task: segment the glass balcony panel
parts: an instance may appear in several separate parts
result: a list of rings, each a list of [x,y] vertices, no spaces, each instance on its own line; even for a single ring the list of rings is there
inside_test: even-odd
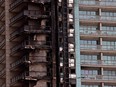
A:
[[[83,49],[86,50],[116,50],[115,44],[114,46],[112,45],[102,45],[104,46],[100,45],[90,45],[86,44],[85,46],[85,44],[81,44],[80,47],[82,51]]]
[[[82,75],[83,78],[81,79],[90,80],[108,80],[108,81],[112,80],[116,80],[116,77],[115,76],[111,76],[99,75],[93,75],[85,74],[87,75]]]
[[[81,60],[81,64],[86,64],[99,65],[116,65],[116,61],[112,60]]]
[[[116,17],[104,16],[99,16],[95,15],[97,16],[93,15],[79,15],[79,19],[82,20],[89,20],[102,21],[108,21],[106,20],[112,21],[116,21]]]
[[[116,35],[116,31],[110,30],[112,31],[108,30],[88,30],[82,29],[84,30],[80,29],[80,34],[85,35],[103,35],[101,36],[106,35],[108,35],[113,36],[111,35]]]
[[[102,1],[104,0],[100,1],[90,0],[80,0],[79,3],[81,5],[92,5],[96,6],[94,5],[100,6],[116,6],[116,5],[115,5],[116,1]]]

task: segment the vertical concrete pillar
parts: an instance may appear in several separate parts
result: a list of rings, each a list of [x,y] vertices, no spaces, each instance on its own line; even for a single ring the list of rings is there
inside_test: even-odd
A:
[[[9,0],[5,0],[5,31],[6,45],[6,49],[5,47],[6,51],[6,87],[10,87],[10,38],[9,25],[9,21],[10,23],[9,18]]]

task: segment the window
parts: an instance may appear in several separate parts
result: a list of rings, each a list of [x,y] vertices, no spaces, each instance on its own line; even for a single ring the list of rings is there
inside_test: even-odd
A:
[[[96,12],[94,11],[79,11],[79,15],[96,15]]]
[[[80,44],[84,44],[91,45],[96,45],[97,41],[93,40],[94,41],[90,40],[80,40]]]
[[[101,86],[95,85],[81,85],[81,87],[99,87]]]
[[[97,75],[98,74],[98,70],[81,70],[81,74],[84,75]]]
[[[97,60],[97,55],[82,55],[80,56],[81,60],[92,60],[90,61],[94,60]]]
[[[104,75],[109,76],[116,76],[116,71],[112,71],[114,70],[110,71],[103,71]]]

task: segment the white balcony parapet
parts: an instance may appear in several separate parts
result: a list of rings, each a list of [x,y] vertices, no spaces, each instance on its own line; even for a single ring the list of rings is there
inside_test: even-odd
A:
[[[106,1],[100,0],[102,1],[89,0],[80,0],[79,3],[81,5],[92,5],[97,6],[95,5],[100,6],[116,6],[116,3],[115,5],[116,1]]]

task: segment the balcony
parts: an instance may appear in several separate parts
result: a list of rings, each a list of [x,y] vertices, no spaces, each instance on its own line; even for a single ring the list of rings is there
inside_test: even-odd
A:
[[[0,21],[3,21],[4,20],[3,18],[5,17],[5,10],[3,10],[0,14],[0,19],[3,19],[3,20]]]
[[[80,6],[90,6],[97,7],[95,6],[100,7],[114,7],[115,8],[116,7],[115,2],[116,4],[116,1],[101,1],[103,0],[99,1],[97,1],[93,0],[95,1],[91,0],[80,0],[79,2]]]
[[[24,72],[16,76],[11,79],[11,83],[16,83],[17,81],[24,80],[28,80],[35,81],[43,79],[46,80],[44,79],[49,79],[49,75],[46,74],[49,72],[45,71],[28,71]]]
[[[19,66],[22,66],[20,65],[27,63],[25,64],[29,64],[32,63],[30,64],[35,63],[33,64],[38,63],[47,63],[49,61],[46,60],[46,56],[28,56],[30,57],[25,56],[21,58],[20,59],[15,61],[16,62],[11,63],[10,67],[11,65],[11,69],[15,68]],[[32,59],[31,60],[31,58],[32,58]]]
[[[93,36],[98,37],[115,37],[116,35],[116,31],[112,30],[105,30],[107,31],[103,30],[91,30],[93,29],[89,30],[83,30],[85,29],[81,30],[80,31],[80,35],[83,36],[90,36],[95,37]]]
[[[2,63],[5,59],[5,54],[4,54],[0,56],[0,63]]]
[[[5,72],[5,67],[1,70],[0,71],[0,76],[1,78],[4,74],[5,76],[6,70]]]
[[[47,12],[41,13],[40,11],[36,10],[25,10],[21,12],[15,16],[10,19],[10,25],[11,25],[24,18],[27,17],[31,19],[38,19],[45,18],[49,18],[49,12]],[[22,21],[21,20],[21,22],[22,22]]]
[[[35,64],[36,63],[48,63],[48,62],[50,58],[49,56],[29,56],[30,59],[29,60],[30,62]]]
[[[2,26],[0,29],[0,34],[2,34],[5,30],[5,26]]]
[[[11,68],[14,68],[19,66],[23,64],[28,60],[26,56],[23,57],[16,61],[12,63],[11,63],[10,67],[11,65]]]
[[[51,47],[51,41],[24,41],[23,43],[23,47],[26,49],[36,49],[34,48],[41,49],[50,49]]]
[[[116,76],[110,76],[106,75],[108,76],[104,75],[90,75],[86,74],[88,75],[82,75],[82,82],[86,82],[84,81],[89,82],[99,82],[102,83],[100,82],[112,83],[116,83]]]
[[[20,7],[24,4],[21,3],[23,3],[27,2],[25,3],[30,2],[38,4],[49,3],[51,1],[49,0],[16,0],[10,4],[10,10],[13,10],[17,8],[18,5],[20,9]]]
[[[51,32],[51,28],[48,26],[38,26],[30,25],[26,25],[16,30],[12,33],[10,34],[11,40],[15,39],[17,37],[22,35],[23,37],[23,34],[34,34],[38,33],[45,34],[50,34]]]
[[[116,17],[114,16],[103,16],[89,15],[79,15],[80,22],[97,22],[110,23],[116,23]]]
[[[51,49],[51,41],[27,41],[29,40],[25,41],[11,48],[11,54],[19,51],[20,52],[22,50],[31,50],[38,49],[42,49],[46,50]]]
[[[0,48],[3,48],[5,45],[5,39],[4,38],[0,40],[1,44],[0,42]]]
[[[92,45],[84,44],[82,45],[81,46],[81,50],[106,50],[110,51],[111,50],[115,51],[116,50],[116,46],[110,45]]]
[[[5,83],[0,86],[2,87],[6,87],[6,84]]]
[[[2,7],[5,1],[6,0],[0,0],[0,6]]]
[[[11,48],[11,55],[16,52],[20,50],[22,45],[20,43],[19,45],[15,45],[15,46]]]
[[[81,66],[85,66],[96,67],[108,67],[115,68],[116,66],[116,61],[114,60],[81,60]]]
[[[44,34],[48,33],[51,33],[51,29],[50,26],[40,26],[28,25],[30,26],[26,25],[28,26],[24,26],[24,32],[29,33],[46,33]]]

